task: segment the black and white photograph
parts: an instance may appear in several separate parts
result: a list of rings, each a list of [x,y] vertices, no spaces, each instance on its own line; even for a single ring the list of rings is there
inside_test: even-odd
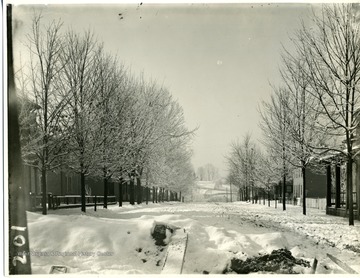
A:
[[[3,2],[3,55],[4,225],[4,270],[7,275],[121,275],[268,274],[334,274],[339,275],[360,274],[360,2],[282,2],[216,2],[154,2],[18,1]]]

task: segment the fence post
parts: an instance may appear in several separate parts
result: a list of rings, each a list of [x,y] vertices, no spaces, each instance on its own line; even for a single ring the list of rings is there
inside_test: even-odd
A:
[[[97,209],[97,196],[95,196],[94,199],[94,211],[98,210]]]

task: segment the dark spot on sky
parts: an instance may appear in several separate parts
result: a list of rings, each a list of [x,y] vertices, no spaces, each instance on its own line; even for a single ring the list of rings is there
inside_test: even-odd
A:
[[[144,4],[142,3],[141,1],[140,5]]]

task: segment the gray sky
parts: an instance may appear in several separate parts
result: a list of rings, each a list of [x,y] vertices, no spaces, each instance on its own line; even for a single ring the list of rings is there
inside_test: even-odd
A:
[[[278,68],[281,63],[280,59],[281,43],[288,47],[292,46],[288,38],[300,27],[300,18],[304,18],[311,13],[311,4],[220,4],[195,5],[185,4],[146,4],[140,5],[125,5],[19,6],[15,6],[13,15],[18,27],[15,38],[15,60],[22,49],[17,42],[25,39],[24,34],[30,30],[30,23],[34,8],[42,11],[44,19],[61,18],[64,22],[64,30],[71,26],[75,31],[93,30],[99,41],[103,41],[106,49],[115,54],[130,68],[135,75],[143,71],[147,77],[155,79],[166,86],[183,107],[188,128],[200,127],[193,142],[193,162],[195,169],[209,162],[219,168],[221,174],[226,174],[226,165],[224,157],[229,150],[229,142],[242,138],[248,131],[256,141],[262,134],[258,126],[259,119],[258,106],[260,101],[268,99],[271,92],[269,82],[275,84],[279,82]],[[122,13],[123,20],[118,14]]]

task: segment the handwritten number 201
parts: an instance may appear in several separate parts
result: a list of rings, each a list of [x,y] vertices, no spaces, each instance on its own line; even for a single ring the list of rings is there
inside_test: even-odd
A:
[[[21,235],[16,235],[13,240],[13,244],[18,247],[19,247],[23,246],[26,242],[26,241],[25,237]],[[12,262],[14,266],[16,266],[18,261],[22,264],[26,264],[27,262],[27,260],[25,252],[24,252],[22,256],[14,256]],[[23,227],[13,226],[11,228],[12,230],[25,231],[27,227]]]
[[[21,255],[23,256],[14,256],[12,262],[15,267],[17,265],[17,261],[18,261],[22,264],[26,264],[27,263],[27,259],[25,254]]]

